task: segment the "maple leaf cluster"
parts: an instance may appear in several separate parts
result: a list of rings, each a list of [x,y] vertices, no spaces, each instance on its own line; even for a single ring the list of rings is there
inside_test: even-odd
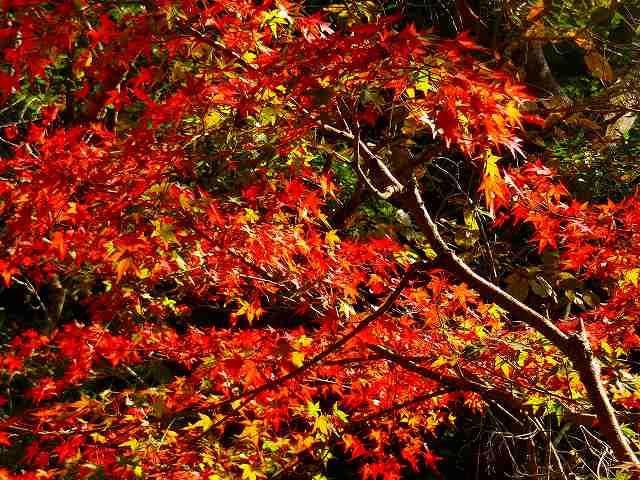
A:
[[[354,237],[332,220],[350,186],[332,169],[328,156],[355,173],[361,166],[359,138],[372,158],[390,157],[373,136],[380,121],[394,123],[409,149],[431,147],[460,154],[481,175],[478,184],[490,211],[533,226],[539,249],[559,249],[563,269],[608,284],[610,301],[561,323],[571,333],[583,319],[595,348],[614,358],[618,350],[639,346],[635,329],[639,279],[636,199],[602,206],[575,203],[541,163],[502,174],[498,155],[521,152],[522,103],[530,98],[507,74],[490,70],[478,59],[486,54],[465,36],[442,41],[397,18],[379,17],[370,23],[336,22],[289,2],[212,1],[70,2],[5,1],[0,16],[0,99],[21,103],[28,92],[42,92],[39,108],[2,130],[13,151],[0,167],[0,272],[5,290],[32,287],[34,293],[59,278],[68,295],[59,319],[44,306],[45,326],[19,325],[0,353],[3,388],[0,446],[17,460],[0,474],[8,478],[278,478],[313,458],[316,470],[339,448],[365,479],[394,479],[411,470],[437,470],[440,458],[429,444],[454,425],[456,412],[483,412],[488,398],[534,414],[546,400],[539,392],[551,392],[562,412],[576,413],[587,393],[560,353],[541,336],[511,320],[510,313],[440,266],[421,260],[389,230]],[[637,408],[638,395],[624,388],[613,398],[621,408]]]

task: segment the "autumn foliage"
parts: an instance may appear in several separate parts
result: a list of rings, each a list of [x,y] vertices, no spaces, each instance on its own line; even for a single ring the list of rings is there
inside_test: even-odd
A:
[[[514,413],[595,427],[604,425],[603,412],[580,365],[582,350],[571,357],[572,338],[585,338],[602,368],[601,385],[620,416],[640,409],[639,377],[623,359],[640,344],[638,329],[640,262],[640,209],[635,195],[616,203],[594,204],[576,201],[542,159],[523,160],[523,131],[541,120],[522,111],[531,96],[508,73],[490,68],[491,53],[477,46],[467,34],[448,40],[418,30],[405,18],[380,15],[367,19],[321,11],[311,14],[296,2],[246,1],[38,2],[0,1],[0,98],[17,113],[0,132],[9,149],[0,167],[0,272],[5,291],[28,293],[35,307],[32,317],[6,322],[1,356],[0,478],[290,478],[321,475],[329,459],[340,455],[366,479],[396,479],[412,471],[438,472],[440,457],[432,441],[456,427],[456,417],[482,413],[495,402]],[[583,306],[556,317],[541,311],[559,341],[517,310],[534,297],[522,288],[524,272],[502,270],[484,286],[455,265],[419,214],[422,191],[425,211],[439,208],[430,183],[438,154],[458,155],[472,179],[474,204],[454,203],[448,211],[472,238],[483,227],[501,235],[520,228],[536,255],[552,255],[554,285],[537,280],[542,293],[580,296]],[[409,213],[416,234],[409,243],[400,224],[366,225],[356,235],[335,217],[359,188]],[[54,306],[44,296],[57,283],[66,296]],[[18,108],[29,93],[38,96],[38,109]],[[639,432],[636,422],[625,420],[628,435]],[[603,440],[613,443],[605,426]]]

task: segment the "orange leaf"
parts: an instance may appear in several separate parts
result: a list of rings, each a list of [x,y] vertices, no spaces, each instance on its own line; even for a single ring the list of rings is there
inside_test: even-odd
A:
[[[66,249],[64,239],[64,232],[60,231],[57,231],[53,233],[51,240],[51,245],[58,249],[58,256],[60,260],[64,259],[66,253]]]
[[[125,257],[118,261],[116,265],[116,283],[120,282],[123,275],[127,273],[127,271],[131,269],[135,269],[132,258],[130,257]]]

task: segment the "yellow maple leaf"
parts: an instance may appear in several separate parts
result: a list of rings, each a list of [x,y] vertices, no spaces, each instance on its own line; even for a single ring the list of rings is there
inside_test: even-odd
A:
[[[198,413],[199,419],[198,421],[184,428],[185,430],[189,430],[197,428],[202,428],[202,432],[206,432],[213,426],[214,422],[206,414]]]
[[[291,355],[291,360],[294,366],[296,367],[300,367],[304,364],[305,354],[301,352],[297,351],[293,351]]]
[[[633,269],[629,270],[628,270],[623,273],[624,279],[625,280],[630,283],[635,287],[637,287],[640,276],[640,269],[636,268]]]
[[[265,477],[265,475],[261,472],[257,470],[253,470],[252,466],[248,464],[241,464],[240,467],[242,471],[242,477],[240,477],[244,480],[257,480],[258,477]]]
[[[122,447],[129,447],[132,451],[136,450],[139,444],[137,439],[133,438],[127,441],[122,443],[117,446]]]
[[[506,185],[499,170],[498,165],[499,157],[495,155],[488,149],[485,153],[485,162],[483,179],[479,188],[479,191],[483,191],[485,195],[485,202],[492,216],[495,212],[496,200],[505,200],[507,196],[507,192]]]
[[[326,437],[333,429],[333,425],[329,417],[324,415],[319,415],[316,419],[314,426],[313,431],[319,431],[322,435]]]
[[[330,248],[334,248],[335,244],[339,243],[340,239],[337,234],[336,230],[332,230],[328,232],[327,232],[325,236],[325,240],[329,246]]]

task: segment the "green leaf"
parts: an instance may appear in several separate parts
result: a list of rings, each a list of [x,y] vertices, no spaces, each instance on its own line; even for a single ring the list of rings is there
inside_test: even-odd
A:
[[[340,420],[344,423],[348,423],[348,416],[345,412],[340,410],[338,407],[337,403],[333,403],[333,414]]]
[[[310,401],[308,402],[307,403],[307,411],[310,416],[317,417],[320,415],[321,411],[319,402],[313,403]]]
[[[524,351],[521,351],[518,356],[517,362],[518,366],[523,367],[525,363],[525,361],[528,356],[528,352]]]
[[[162,240],[167,243],[179,243],[174,233],[174,226],[171,224],[165,223],[161,220],[156,220],[152,221],[153,226],[154,224],[155,229],[151,237],[158,237]]]

